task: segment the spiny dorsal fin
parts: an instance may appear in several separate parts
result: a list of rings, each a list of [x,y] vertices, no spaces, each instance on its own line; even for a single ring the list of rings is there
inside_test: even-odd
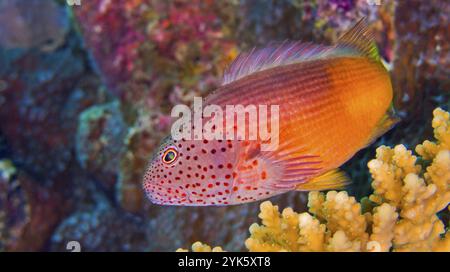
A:
[[[222,86],[232,82],[254,73],[269,69],[274,67],[307,61],[322,59],[326,57],[355,56],[361,56],[368,57],[379,62],[379,55],[371,33],[368,28],[365,18],[363,18],[340,38],[335,46],[318,45],[311,43],[307,43],[296,41],[285,41],[281,43],[274,43],[264,48],[253,48],[250,52],[242,53],[236,58],[225,72],[223,77]]]
[[[368,26],[367,21],[365,17],[363,17],[349,30],[342,36],[338,40],[336,47],[338,49],[351,49],[356,50],[359,54],[367,57],[371,59],[376,61],[380,61],[379,53],[375,42],[374,41],[373,34],[370,30]]]
[[[333,47],[293,41],[285,41],[281,43],[273,43],[267,47],[258,49],[254,48],[249,52],[241,53],[232,63],[226,71],[223,78],[222,85],[225,85],[251,74],[278,66],[286,65],[308,60],[317,59],[321,57],[328,52],[333,49]]]

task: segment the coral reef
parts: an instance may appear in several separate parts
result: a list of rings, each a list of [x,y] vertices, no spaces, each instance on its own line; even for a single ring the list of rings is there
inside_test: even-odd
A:
[[[376,159],[371,160],[368,165],[372,178],[373,193],[359,203],[345,191],[323,193],[310,191],[308,204],[309,212],[297,213],[291,208],[285,208],[280,214],[278,206],[274,206],[270,201],[263,202],[260,207],[259,217],[262,221],[262,226],[255,223],[249,227],[250,237],[244,242],[249,251],[416,251],[450,251],[450,235],[443,222],[438,216],[439,212],[449,207],[450,199],[450,114],[437,107],[434,112],[433,125],[436,142],[426,141],[415,149],[421,157],[421,161],[402,145],[391,148],[381,145],[377,150]],[[209,246],[196,242],[192,247],[193,251],[212,251]]]
[[[450,250],[450,239],[448,233],[444,240],[440,242],[440,236],[444,231],[446,225],[437,217],[436,213],[446,208],[450,201],[450,114],[438,108],[434,111],[433,125],[436,142],[427,141],[416,147],[416,151],[425,162],[432,162],[421,176],[422,166],[416,163],[418,158],[412,155],[404,146],[398,145],[393,149],[382,146],[377,149],[377,159],[370,161],[368,165],[374,179],[373,183],[374,193],[370,196],[370,200],[378,204],[387,203],[398,210],[400,219],[394,229],[393,249],[399,251],[438,250],[443,249]]]
[[[312,1],[296,0],[266,1],[244,0],[235,1],[171,0],[166,1],[148,0],[91,0],[70,8],[64,0],[9,0],[0,2],[0,159],[3,163],[0,172],[0,250],[46,250],[65,251],[66,242],[79,236],[83,250],[171,250],[199,240],[212,241],[232,250],[243,250],[248,228],[258,211],[259,203],[233,207],[198,208],[194,207],[159,207],[147,202],[141,190],[141,179],[148,160],[161,138],[167,135],[171,121],[169,113],[174,104],[191,102],[194,95],[206,95],[219,84],[224,67],[241,51],[276,40],[294,39],[331,44],[351,24],[362,16],[367,16],[372,26],[380,51],[390,67],[397,90],[407,94],[409,100],[404,100],[402,95],[396,97],[404,121],[370,147],[360,152],[343,167],[355,182],[346,190],[357,199],[372,192],[366,166],[377,146],[401,143],[407,146],[416,146],[421,139],[431,136],[431,112],[439,105],[447,109],[450,105],[447,57],[449,5],[444,1],[394,0],[382,1],[382,5],[370,5],[364,0],[341,1],[317,0]],[[270,199],[279,206],[288,206],[300,213],[306,210],[307,194],[293,192]],[[422,167],[418,176],[427,184],[424,165],[437,156],[432,150],[442,148],[425,144],[417,164]],[[374,240],[390,240],[381,230],[391,226],[384,218],[389,215],[388,208],[378,216],[380,230]],[[441,214],[440,219],[448,221],[448,213]],[[378,205],[366,199],[369,208]]]
[[[27,28],[27,33],[33,33],[43,38],[54,33],[47,28],[63,29],[56,31],[59,39],[63,38],[65,47],[61,42],[54,43],[52,48],[47,50],[40,50],[33,45],[22,48],[10,48],[0,42],[0,127],[1,133],[7,141],[12,154],[11,159],[20,164],[27,173],[37,177],[38,182],[49,183],[66,169],[71,159],[71,148],[74,142],[72,138],[76,130],[79,113],[85,108],[101,100],[96,89],[99,83],[86,68],[85,57],[79,52],[80,42],[77,36],[72,34],[66,39],[66,33],[71,33],[71,29],[68,24],[61,24],[61,21],[68,21],[68,16],[65,8],[58,5],[51,1],[41,1],[15,0],[13,1],[2,1],[2,8],[13,8],[18,21],[22,20],[27,23],[20,28]],[[16,33],[25,33],[18,29],[11,29],[8,24],[0,24],[1,31],[12,31]],[[30,40],[39,41],[34,38],[30,36]],[[39,31],[34,28],[45,28]],[[40,32],[47,32],[42,36]]]
[[[116,181],[117,169],[120,163],[120,159],[124,151],[124,140],[126,132],[126,128],[120,110],[120,105],[118,100],[110,103],[102,105],[96,105],[87,109],[80,114],[78,128],[75,139],[76,143],[75,148],[80,165],[96,177],[109,189],[113,189]],[[99,139],[94,141],[91,139]]]
[[[0,252],[8,248],[15,243],[16,243],[23,231],[24,227],[29,222],[29,202],[16,177],[16,169],[10,160],[0,160]]]
[[[105,252],[124,251],[148,251],[151,246],[148,230],[148,228],[141,218],[113,209],[107,205],[105,201],[99,201],[97,206],[84,210],[78,211],[68,217],[61,223],[52,236],[51,241],[52,245],[51,250],[58,251],[65,251],[68,241],[76,241],[80,243],[82,251],[101,251]]]
[[[57,194],[49,194],[49,189],[42,186],[21,171],[17,170],[16,166],[9,160],[0,160],[0,251],[35,251],[42,248],[58,223],[64,215],[64,212],[67,208],[67,203],[61,199],[61,195]],[[51,189],[57,191],[55,187]]]
[[[428,115],[436,106],[436,102],[449,105],[450,95],[448,91],[450,83],[448,79],[449,71],[448,63],[450,46],[448,42],[450,38],[448,29],[450,9],[450,5],[444,1],[434,0],[426,2],[416,0],[412,1],[397,1],[395,10],[396,42],[396,51],[392,73],[394,89],[402,90],[402,94],[396,97],[395,105],[402,113],[410,118],[417,118],[417,108],[421,107],[427,110]],[[422,99],[429,97],[433,99]]]

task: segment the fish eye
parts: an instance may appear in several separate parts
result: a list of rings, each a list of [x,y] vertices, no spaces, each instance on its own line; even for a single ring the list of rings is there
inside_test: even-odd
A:
[[[169,148],[165,151],[164,152],[162,156],[162,161],[166,164],[170,164],[174,162],[177,158],[178,156],[178,152],[172,147],[170,148]]]

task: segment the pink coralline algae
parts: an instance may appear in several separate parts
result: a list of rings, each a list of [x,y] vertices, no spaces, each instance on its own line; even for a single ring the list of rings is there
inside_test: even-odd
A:
[[[203,79],[208,77],[207,72],[217,76],[227,63],[221,63],[220,58],[233,48],[233,43],[227,40],[222,30],[221,19],[216,9],[227,4],[219,4],[212,1],[169,1],[165,2],[148,0],[132,1],[98,1],[90,1],[74,10],[86,43],[89,47],[108,85],[113,92],[126,101],[138,99],[141,103],[146,101],[148,92],[153,91],[152,95],[157,99],[159,93],[165,92],[174,83],[168,80],[178,80],[180,84],[191,82],[190,87],[200,80],[200,74]],[[219,70],[212,65],[219,63]]]
[[[97,63],[100,70],[108,76],[105,80],[111,91],[117,92],[120,87],[116,85],[122,83],[130,79],[134,63],[137,59],[137,47],[142,43],[143,39],[142,33],[138,33],[138,21],[142,19],[143,15],[140,9],[130,5],[130,1],[105,1],[85,1],[81,7],[74,10],[77,17],[82,18],[79,22],[81,30],[85,33],[92,33],[89,35],[85,35],[85,42],[91,49],[94,58],[101,61]],[[134,2],[145,2],[143,1],[131,1]]]

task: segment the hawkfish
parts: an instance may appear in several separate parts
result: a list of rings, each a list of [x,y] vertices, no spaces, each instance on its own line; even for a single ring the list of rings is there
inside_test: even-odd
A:
[[[335,45],[324,45],[294,41],[286,41],[240,54],[231,64],[224,74],[222,85],[204,99],[204,105],[218,105],[223,108],[227,105],[279,105],[279,119],[278,148],[271,150],[262,150],[261,140],[225,139],[209,140],[175,139],[171,136],[166,137],[152,157],[143,179],[143,188],[149,200],[155,204],[192,206],[231,205],[253,202],[295,190],[303,191],[339,189],[349,184],[349,178],[339,167],[362,149],[386,132],[398,121],[392,104],[394,93],[389,74],[382,62],[372,35],[364,17],[338,39]]]

